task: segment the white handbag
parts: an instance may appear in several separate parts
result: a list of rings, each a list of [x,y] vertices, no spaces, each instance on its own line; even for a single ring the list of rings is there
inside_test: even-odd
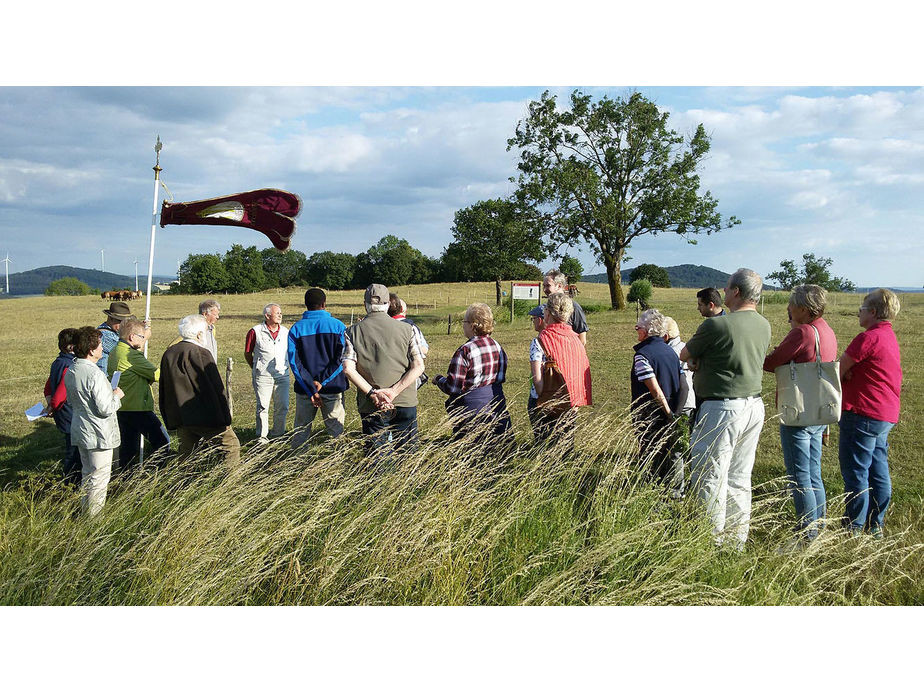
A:
[[[775,369],[779,410],[781,423],[788,426],[812,426],[832,424],[840,420],[842,392],[839,374],[839,361],[822,362],[820,352],[820,338],[817,328],[812,324],[815,335],[816,361],[801,363],[790,362]]]

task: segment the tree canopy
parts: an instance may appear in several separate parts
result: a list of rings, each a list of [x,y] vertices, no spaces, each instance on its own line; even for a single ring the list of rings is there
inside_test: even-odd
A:
[[[353,284],[354,275],[356,267],[356,258],[350,253],[336,253],[329,251],[322,251],[311,255],[306,262],[304,277],[309,284],[331,290],[340,290],[350,288]]]
[[[559,264],[559,270],[568,277],[569,283],[573,284],[581,280],[583,272],[583,267],[578,259],[566,254],[562,258]]]
[[[190,254],[182,264],[178,273],[179,283],[178,290],[183,293],[218,293],[226,290],[228,283],[228,276],[221,258],[216,254]]]
[[[239,293],[260,291],[265,288],[266,280],[263,268],[262,257],[255,245],[245,248],[239,244],[234,244],[224,257],[223,262],[227,276],[226,290],[231,293]]]
[[[701,194],[697,169],[710,148],[710,139],[701,123],[687,140],[666,126],[669,115],[638,92],[614,99],[604,96],[596,101],[576,89],[571,95],[570,109],[560,111],[548,91],[529,105],[527,118],[519,123],[506,148],[520,150],[517,198],[554,240],[563,243],[587,242],[606,268],[612,307],[622,309],[626,304],[620,282],[620,265],[632,241],[645,234],[676,233],[695,243],[689,236],[703,232],[709,234],[741,223],[733,216],[724,221],[717,210],[718,202],[709,191]]]
[[[73,296],[90,295],[97,292],[84,282],[74,277],[64,277],[53,281],[52,280],[43,293],[48,296],[55,296],[66,295]]]
[[[275,248],[266,248],[260,252],[267,287],[287,287],[302,283],[306,268],[307,259],[304,253],[296,250],[280,251]]]
[[[671,284],[667,269],[650,263],[644,263],[632,269],[630,275],[630,283],[640,279],[648,279],[653,286],[657,287],[670,288]]]
[[[495,280],[497,305],[501,303],[501,280],[521,278],[517,275],[528,261],[540,262],[547,256],[547,250],[542,240],[542,235],[529,226],[526,219],[512,200],[492,199],[479,202],[456,212],[452,229],[453,240],[445,251],[444,260],[451,259],[458,280]]]
[[[801,271],[793,260],[785,260],[780,263],[781,269],[766,275],[766,279],[778,282],[784,290],[789,290],[800,284],[815,284],[829,291],[838,291],[851,292],[856,290],[854,283],[847,279],[830,275],[829,267],[833,264],[832,258],[816,257],[814,253],[807,253],[802,256],[803,265]]]

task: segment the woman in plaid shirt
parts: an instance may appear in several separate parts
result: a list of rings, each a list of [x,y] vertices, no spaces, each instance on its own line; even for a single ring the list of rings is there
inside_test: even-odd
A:
[[[450,362],[447,376],[439,375],[433,380],[437,387],[449,396],[445,406],[453,424],[454,437],[461,437],[476,420],[491,425],[494,435],[505,435],[511,431],[511,423],[502,386],[506,376],[507,357],[502,347],[490,336],[495,326],[491,307],[483,303],[474,303],[467,308],[463,322],[463,332],[469,340],[457,349]]]

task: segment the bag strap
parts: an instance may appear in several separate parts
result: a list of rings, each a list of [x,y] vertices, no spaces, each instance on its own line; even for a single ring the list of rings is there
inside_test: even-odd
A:
[[[810,324],[814,332],[815,338],[816,362],[820,364],[821,363],[820,346],[820,336],[818,331],[816,327],[812,324]]]
[[[816,327],[812,324],[808,325],[813,329],[815,337],[815,345],[816,357],[815,361],[819,374],[820,378],[822,374],[821,358],[820,351],[820,336]],[[792,381],[796,381],[796,362],[792,359],[790,362],[790,376]]]

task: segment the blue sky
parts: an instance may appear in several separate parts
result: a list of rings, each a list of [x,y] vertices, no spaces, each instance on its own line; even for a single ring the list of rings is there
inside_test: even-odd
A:
[[[565,104],[571,88],[615,96],[637,88],[671,114],[671,127],[685,134],[702,122],[712,137],[712,150],[701,171],[702,188],[718,198],[721,213],[740,217],[742,225],[691,244],[667,234],[637,240],[624,267],[646,262],[662,265],[701,264],[727,271],[746,265],[764,274],[777,269],[780,261],[810,252],[833,258],[833,272],[862,285],[921,286],[924,247],[924,91],[919,87],[843,87],[844,75],[832,76],[834,87],[696,86],[689,83],[746,83],[827,76],[797,62],[735,72],[685,70],[670,53],[651,70],[566,68],[576,79],[541,86],[564,72],[557,61],[536,59],[521,73],[492,69],[495,63],[437,65],[435,72],[395,69],[395,53],[370,51],[326,74],[326,86],[302,87],[297,83],[323,82],[283,61],[282,86],[147,86],[166,83],[231,84],[252,80],[253,72],[235,72],[234,54],[224,52],[225,68],[209,68],[208,60],[176,56],[154,69],[147,62],[114,68],[112,58],[98,57],[91,79],[84,78],[79,60],[93,60],[94,43],[86,41],[70,70],[58,60],[36,72],[15,73],[0,90],[0,254],[10,253],[12,272],[55,263],[98,268],[105,249],[105,269],[131,275],[136,257],[145,271],[150,231],[155,135],[163,139],[162,177],[175,201],[193,200],[262,187],[280,187],[298,193],[304,202],[293,247],[307,254],[323,250],[359,253],[388,233],[401,237],[430,256],[438,256],[450,241],[454,212],[479,200],[510,194],[518,156],[505,147],[528,103],[549,88]],[[158,227],[155,274],[175,274],[177,262],[192,252],[223,252],[233,243],[270,247],[264,236],[242,228]],[[587,246],[576,250],[588,273],[602,270]],[[496,65],[505,66],[518,51],[515,43]],[[620,78],[599,87],[601,74]],[[417,86],[461,81],[459,87]]]

